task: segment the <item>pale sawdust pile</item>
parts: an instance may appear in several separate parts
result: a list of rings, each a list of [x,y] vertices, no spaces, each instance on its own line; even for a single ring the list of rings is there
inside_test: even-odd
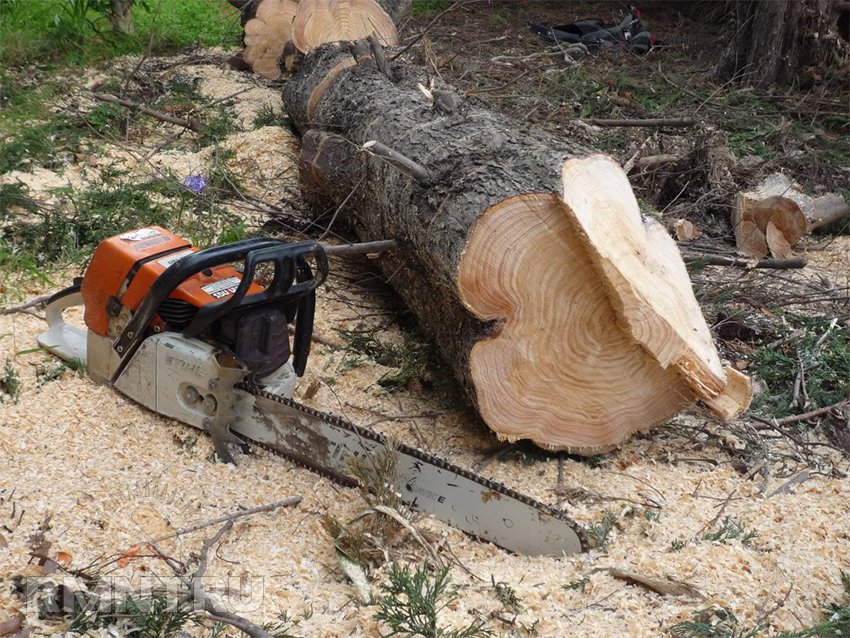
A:
[[[685,415],[679,428],[661,429],[635,439],[597,468],[586,461],[564,459],[562,485],[558,485],[557,458],[527,461],[517,456],[493,460],[480,472],[543,501],[563,506],[578,522],[590,528],[608,515],[614,523],[607,549],[569,557],[531,558],[511,555],[432,520],[427,526],[446,538],[460,562],[476,577],[456,567],[452,577],[467,586],[457,604],[444,611],[445,621],[465,625],[473,616],[500,610],[491,581],[509,583],[526,608],[516,619],[542,636],[659,636],[698,609],[720,604],[736,614],[742,627],[751,626],[769,612],[770,635],[808,625],[820,618],[820,604],[839,599],[841,570],[850,571],[850,480],[815,474],[790,492],[771,496],[788,478],[740,474],[729,454],[701,434],[702,416]],[[238,468],[211,462],[212,447],[203,433],[146,411],[109,389],[66,371],[61,378],[38,385],[35,366],[56,363],[42,352],[20,353],[33,347],[43,322],[31,315],[0,315],[0,366],[8,360],[21,374],[24,389],[18,401],[0,404],[0,622],[22,609],[26,625],[47,633],[61,634],[67,626],[44,621],[10,594],[13,576],[40,576],[41,568],[30,560],[28,539],[49,514],[51,555],[79,569],[173,530],[299,493],[305,498],[299,506],[240,520],[213,556],[208,575],[231,593],[230,603],[242,596],[241,613],[258,623],[274,620],[283,610],[301,621],[295,633],[306,636],[376,636],[375,607],[356,604],[357,595],[337,566],[334,550],[319,521],[324,512],[347,521],[364,507],[359,495],[263,451],[242,459]],[[298,395],[308,387],[319,388],[306,402],[471,468],[501,446],[467,409],[448,406],[436,392],[413,385],[391,394],[377,382],[392,369],[365,359],[352,363],[346,350],[316,345]],[[252,195],[272,201],[278,183],[294,181],[297,146],[283,129],[267,127],[226,138],[247,177],[260,170],[265,177]],[[377,330],[388,324],[389,310],[340,276],[347,267],[335,261],[332,276],[320,295],[316,331],[334,337],[336,330]],[[145,151],[127,145],[103,150],[108,161],[126,159],[126,168],[148,171],[204,170],[205,148],[173,159],[160,152],[141,162]],[[705,598],[666,597],[612,578],[610,567],[688,582]],[[157,558],[141,558],[110,567],[109,575],[136,581],[171,572]],[[727,516],[758,534],[750,543],[704,541],[699,538]],[[215,97],[239,91],[239,77],[226,87],[218,85],[237,73],[200,64],[199,76]],[[180,560],[189,560],[215,528],[178,537],[162,549]],[[378,334],[383,339],[401,344],[401,334],[395,326]],[[58,184],[77,168],[43,177],[45,184]],[[499,635],[523,635],[519,629],[494,622]],[[32,195],[48,197],[47,189],[31,181]],[[21,293],[27,298],[44,291],[34,284]],[[57,286],[70,282],[71,272],[54,277]],[[247,106],[240,112],[247,122],[252,117]]]

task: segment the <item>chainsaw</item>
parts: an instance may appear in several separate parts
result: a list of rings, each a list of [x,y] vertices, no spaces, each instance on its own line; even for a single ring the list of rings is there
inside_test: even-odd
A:
[[[586,550],[584,530],[562,512],[425,452],[406,446],[341,418],[312,409],[292,400],[298,377],[304,374],[311,346],[317,289],[328,276],[328,259],[321,245],[312,241],[291,243],[269,238],[254,238],[203,250],[161,227],[153,226],[122,233],[99,243],[82,278],[47,301],[47,330],[38,336],[39,345],[66,360],[78,359],[94,381],[107,384],[148,409],[208,432],[220,459],[229,463],[252,442],[349,487],[357,484],[351,472],[353,462],[392,451],[398,458],[397,486],[403,501],[414,509],[432,515],[473,536],[518,553],[533,555],[569,554]],[[65,321],[64,310],[83,305],[85,329]],[[291,342],[289,324],[295,324]]]

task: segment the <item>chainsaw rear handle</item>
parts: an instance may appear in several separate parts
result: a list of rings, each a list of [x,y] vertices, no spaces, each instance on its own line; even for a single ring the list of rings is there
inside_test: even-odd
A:
[[[305,242],[290,244],[277,239],[255,238],[211,248],[194,253],[170,265],[154,282],[131,319],[113,345],[113,349],[121,359],[121,363],[116,369],[110,381],[115,381],[145,337],[145,331],[161,304],[185,280],[209,268],[235,262],[245,261],[245,268],[242,279],[232,298],[225,301],[212,303],[198,309],[198,313],[209,308],[200,330],[194,319],[187,328],[199,332],[213,321],[236,308],[283,299],[294,300],[315,288],[323,282],[328,272],[327,258],[322,247],[314,242]],[[275,264],[275,276],[271,286],[261,292],[245,297],[258,264],[272,260]],[[287,272],[297,272],[299,263],[306,264],[307,256],[314,256],[317,266],[317,274],[286,289],[283,284],[293,282]]]

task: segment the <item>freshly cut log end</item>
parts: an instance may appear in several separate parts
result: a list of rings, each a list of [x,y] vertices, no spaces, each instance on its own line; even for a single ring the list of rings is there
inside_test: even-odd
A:
[[[587,248],[590,261],[595,265],[622,327],[660,365],[681,375],[696,397],[710,403],[723,394],[728,382],[726,373],[715,348],[711,334],[692,290],[690,278],[676,244],[660,223],[650,217],[643,218],[625,173],[607,156],[595,155],[586,158],[566,160],[562,167],[562,200]],[[745,410],[749,403],[748,399],[736,409],[737,414]]]
[[[540,446],[588,454],[598,453],[626,440],[637,429],[647,429],[674,416],[692,399],[692,394],[675,370],[666,370],[653,360],[620,324],[582,239],[578,236],[565,208],[554,193],[515,196],[487,209],[473,227],[458,267],[458,288],[463,304],[479,319],[498,322],[491,336],[474,343],[469,364],[476,391],[477,406],[485,422],[503,439],[529,438]]]
[[[286,43],[290,40],[291,27],[298,8],[298,3],[293,0],[262,0],[257,7],[255,15],[244,24],[244,36],[245,50],[243,54],[244,61],[252,66],[253,71],[263,77],[270,79],[279,79],[281,75],[281,61]]]
[[[777,173],[766,177],[754,190],[737,194],[732,213],[732,221],[738,253],[748,258],[761,259],[770,254],[773,258],[782,259],[792,255],[791,249],[804,234],[837,220],[850,213],[850,207],[841,196],[833,193],[814,198],[802,192],[799,186],[784,175]]]
[[[375,32],[382,46],[398,46],[398,36],[396,28],[391,18],[375,0],[301,0],[292,28],[292,40],[297,48],[305,53],[326,43],[364,39]]]

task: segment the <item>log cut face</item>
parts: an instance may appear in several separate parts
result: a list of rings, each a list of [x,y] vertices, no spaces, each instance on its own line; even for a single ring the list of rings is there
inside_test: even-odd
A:
[[[294,45],[304,54],[325,43],[356,40],[367,37],[376,32],[380,42],[385,46],[398,46],[398,35],[393,20],[376,0],[301,0],[294,22],[292,34]]]
[[[489,427],[505,439],[529,438],[545,447],[592,454],[624,441],[633,431],[649,428],[673,415],[695,397],[693,386],[666,342],[657,347],[644,332],[645,344],[636,338],[623,310],[580,222],[561,198],[568,189],[561,170],[570,162],[598,162],[595,151],[570,139],[551,136],[501,115],[463,105],[450,112],[435,107],[418,91],[395,85],[370,64],[351,64],[352,54],[338,46],[326,46],[307,56],[301,69],[284,87],[284,104],[297,127],[304,132],[301,161],[302,191],[318,215],[339,215],[364,241],[397,238],[404,246],[396,255],[380,260],[387,278],[418,317]],[[410,160],[407,167],[375,153],[368,143],[375,140]],[[604,171],[594,190],[608,189]],[[679,294],[679,281],[663,294]]]
[[[622,328],[588,251],[555,194],[536,194],[511,198],[487,210],[476,222],[460,263],[458,285],[462,302],[479,318],[499,322],[493,335],[474,344],[470,359],[471,374],[477,390],[478,409],[485,421],[505,439],[529,438],[546,447],[577,449],[587,453],[621,442],[636,429],[645,429],[669,418],[686,406],[691,392],[675,370],[663,368]]]
[[[293,0],[262,0],[255,10],[255,16],[245,21],[243,38],[245,46],[243,57],[244,61],[252,66],[255,73],[269,79],[279,79],[281,75],[281,60],[286,43],[290,40],[291,27],[299,4]]]

